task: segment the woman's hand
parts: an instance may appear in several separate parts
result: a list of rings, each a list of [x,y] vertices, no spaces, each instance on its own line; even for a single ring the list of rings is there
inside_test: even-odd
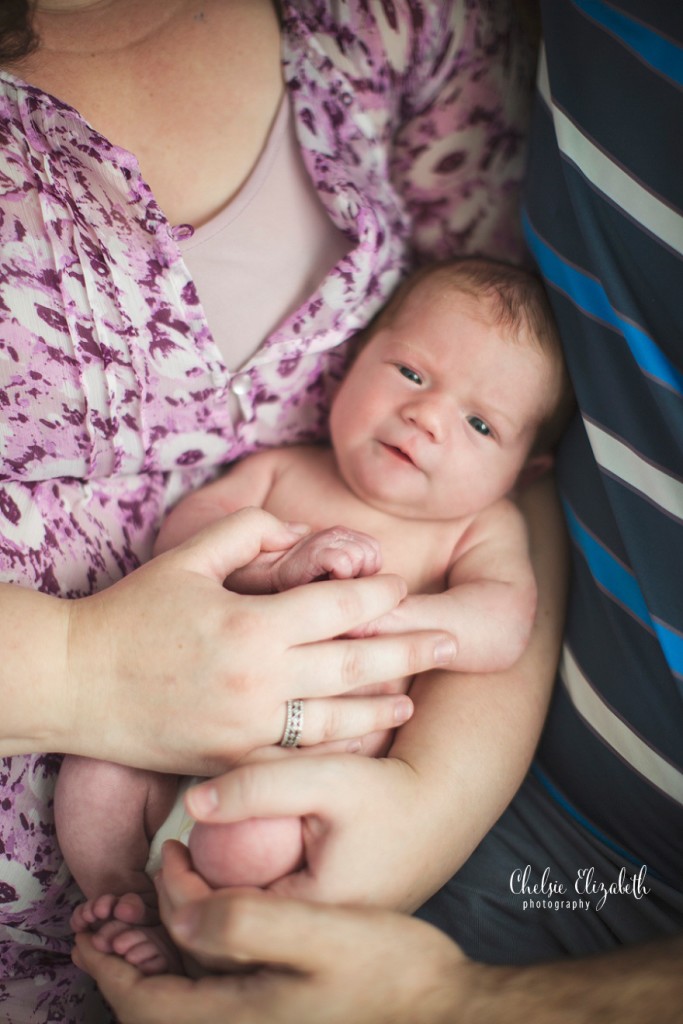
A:
[[[473,966],[446,936],[422,922],[378,909],[339,908],[293,901],[266,893],[239,891],[211,892],[190,868],[186,852],[177,844],[166,844],[159,892],[162,915],[176,943],[192,956],[215,970],[249,968],[249,973],[214,974],[195,980],[171,976],[145,977],[125,961],[96,952],[88,935],[78,935],[74,957],[78,965],[93,975],[122,1024],[226,1024],[381,1024],[445,1024],[461,1019],[458,1014]]]
[[[364,685],[420,671],[450,657],[450,642],[437,631],[362,640],[332,639],[396,606],[406,593],[402,580],[391,576],[317,583],[272,596],[241,596],[223,589],[223,581],[234,569],[249,562],[264,550],[282,550],[301,538],[263,510],[246,509],[206,529],[182,545],[153,560],[102,593],[70,603],[68,674],[61,740],[49,747],[159,770],[210,775],[225,768],[251,748],[279,742],[285,723],[285,701],[295,698],[305,699],[303,744],[353,737],[399,724],[411,714],[410,700],[402,695],[326,699]]]

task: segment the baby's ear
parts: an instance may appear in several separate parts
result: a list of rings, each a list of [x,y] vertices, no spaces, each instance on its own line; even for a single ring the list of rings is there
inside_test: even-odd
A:
[[[523,489],[546,473],[552,470],[554,463],[554,457],[552,453],[548,452],[541,454],[532,456],[528,459],[517,480],[516,489]]]

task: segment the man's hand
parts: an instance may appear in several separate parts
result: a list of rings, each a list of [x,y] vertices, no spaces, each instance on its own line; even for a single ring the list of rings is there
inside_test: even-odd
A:
[[[683,939],[679,936],[602,955],[522,967],[497,967],[474,963],[447,936],[421,921],[374,908],[341,907],[301,902],[264,893],[241,890],[211,892],[191,869],[186,852],[177,844],[167,844],[159,887],[161,914],[176,944],[216,972],[198,980],[171,976],[146,977],[125,961],[96,952],[87,933],[77,937],[76,963],[93,975],[121,1024],[302,1024],[527,1024],[531,1021],[546,1024],[644,1024],[679,1024],[683,989],[681,966]]]
[[[147,979],[128,963],[96,952],[88,936],[77,937],[76,963],[93,974],[121,1024],[252,1024],[452,1024],[457,1021],[458,987],[467,977],[468,961],[446,936],[421,921],[378,910],[330,907],[280,898],[267,893],[240,891],[211,892],[191,870],[186,854],[177,844],[167,844],[159,889],[162,913],[176,943],[213,970],[234,972],[193,980],[165,975]]]

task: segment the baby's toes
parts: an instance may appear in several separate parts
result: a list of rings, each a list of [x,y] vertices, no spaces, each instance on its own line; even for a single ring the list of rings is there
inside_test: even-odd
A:
[[[72,929],[76,932],[87,931],[107,920],[112,916],[112,911],[117,897],[105,895],[92,899],[86,900],[73,911],[70,921]]]
[[[149,932],[143,929],[131,929],[118,936],[114,943],[114,951],[140,970],[144,974],[148,975],[164,973],[168,972],[171,965],[171,958],[164,942],[160,938],[156,931]]]
[[[132,892],[125,894],[118,899],[113,910],[113,916],[116,920],[121,921],[129,925],[150,925],[158,923],[158,913],[147,905],[139,893]]]
[[[93,946],[100,952],[109,953],[115,952],[114,942],[121,933],[129,930],[129,926],[123,922],[113,920],[109,920],[102,925],[93,935],[92,942]]]
[[[78,933],[89,930],[90,926],[94,920],[91,909],[88,901],[76,907],[72,913],[70,919],[70,926],[73,932]]]
[[[109,921],[113,916],[115,907],[119,898],[112,894],[103,894],[93,900],[89,901],[90,911],[93,915],[91,923],[97,923]]]

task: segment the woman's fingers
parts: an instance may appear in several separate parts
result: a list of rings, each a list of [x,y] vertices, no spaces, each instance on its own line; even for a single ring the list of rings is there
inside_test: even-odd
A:
[[[276,623],[281,617],[286,620],[290,633],[290,640],[293,645],[309,643],[338,636],[358,625],[369,621],[394,609],[404,598],[407,592],[406,584],[398,575],[385,574],[346,580],[326,580],[291,589],[267,598],[270,613]]]
[[[297,673],[298,689],[297,698],[331,695],[349,691],[365,685],[406,677],[441,666],[450,664],[455,654],[454,640],[447,634],[434,631],[425,631],[398,635],[353,639],[342,638],[297,649],[300,663]],[[344,581],[348,583],[365,581]]]
[[[274,551],[285,550],[301,540],[301,528],[296,525],[290,526],[260,508],[244,508],[205,528],[185,542],[162,556],[180,563],[189,569],[221,582],[235,570],[248,564],[262,551]]]
[[[372,697],[347,697],[319,699],[308,699],[303,702],[303,724],[298,746],[307,747],[336,740],[341,741],[365,736],[371,733],[394,729],[403,724],[412,716],[413,704],[407,695],[398,694]]]
[[[180,770],[188,774],[214,774],[255,747],[279,743],[284,731],[286,700],[337,697],[364,685],[405,677],[450,661],[452,644],[442,633],[423,633],[356,639],[339,637],[357,624],[385,615],[403,599],[406,585],[395,575],[316,583],[268,596],[243,596],[224,589],[224,577],[265,548],[290,546],[301,534],[262,510],[246,509],[205,530],[195,538],[149,562],[108,589],[70,604],[68,660],[69,684],[74,693],[70,734],[80,739],[70,752],[106,757],[159,770]],[[378,696],[375,710],[370,702],[343,707],[337,700],[328,710],[313,704],[305,722],[305,743],[344,738],[393,727],[405,719],[406,701]],[[103,684],[94,691],[91,682],[95,671]]]

